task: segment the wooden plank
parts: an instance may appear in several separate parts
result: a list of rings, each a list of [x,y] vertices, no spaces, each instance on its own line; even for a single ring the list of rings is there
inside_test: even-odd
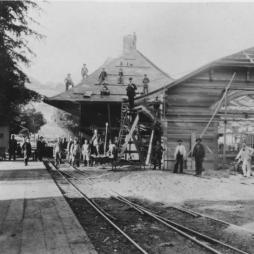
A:
[[[26,201],[26,205],[25,207],[23,224],[22,239],[21,253],[19,254],[42,254],[47,253],[47,252],[44,233],[43,228],[43,224],[41,215],[40,210],[40,199],[30,199]]]
[[[0,240],[0,244],[1,254],[18,254],[20,253],[21,245],[22,239],[21,241],[22,233],[22,224],[21,222],[14,219],[8,219],[3,222],[1,230]]]
[[[22,228],[23,213],[24,207],[24,199],[14,199],[10,202],[8,211],[6,215],[5,219],[2,224],[1,231],[0,239],[1,253],[5,254],[16,254],[20,253],[21,244]]]
[[[12,200],[2,200],[0,203],[0,232],[1,234],[2,225],[7,216],[7,215],[11,201]]]
[[[23,221],[22,243],[20,254],[43,254],[47,253],[46,244],[44,240],[44,235],[42,222],[41,218],[25,218]]]
[[[63,225],[65,229],[66,234],[71,247],[72,253],[96,254],[97,253],[94,248],[90,240],[75,216],[72,211],[68,204],[66,202],[63,197],[58,197],[60,198],[55,198],[56,207],[59,215],[62,219]]]
[[[41,201],[41,214],[42,218],[44,235],[45,235],[46,248],[48,252],[56,254],[59,253],[63,254],[67,254],[71,253],[71,251],[63,224],[56,208],[54,200],[50,199],[46,199],[45,201]]]

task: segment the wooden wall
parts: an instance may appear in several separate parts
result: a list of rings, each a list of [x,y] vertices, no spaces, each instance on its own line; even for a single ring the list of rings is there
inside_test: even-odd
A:
[[[174,161],[173,160],[174,150],[177,144],[177,139],[182,139],[188,151],[190,151],[194,141],[202,132],[212,115],[214,110],[212,107],[222,96],[226,87],[234,72],[237,72],[233,83],[231,87],[231,91],[254,90],[254,71],[253,69],[242,67],[214,66],[196,74],[176,85],[166,90],[165,92],[161,90],[158,94],[151,95],[150,98],[146,98],[146,100],[151,100],[161,93],[164,93],[164,100],[163,104],[165,113],[162,119],[164,138],[166,145],[165,159],[167,160],[168,168],[172,169]],[[203,143],[206,148],[206,155],[205,168],[216,168],[218,151],[217,145],[219,116],[217,116],[211,124],[203,137]]]

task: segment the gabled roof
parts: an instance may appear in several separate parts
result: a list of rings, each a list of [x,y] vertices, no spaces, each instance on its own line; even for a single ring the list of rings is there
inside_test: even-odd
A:
[[[118,57],[106,62],[79,84],[67,91],[52,97],[44,99],[46,103],[53,105],[62,101],[89,102],[121,102],[126,96],[126,88],[130,77],[132,77],[134,82],[138,88],[137,92],[141,94],[143,87],[142,81],[145,73],[150,80],[149,89],[151,91],[158,89],[173,81],[173,79],[148,59],[139,51],[136,48],[136,44],[124,46],[124,51],[122,55]],[[102,68],[106,70],[108,77],[106,82],[110,91],[110,95],[106,95],[102,96],[100,93],[103,86],[98,85],[98,78]],[[120,67],[123,71],[124,75],[124,84],[118,84],[118,74]],[[136,43],[131,40],[126,43]],[[128,39],[130,39],[129,35]]]
[[[254,68],[254,47],[252,47],[228,56],[219,59],[209,63],[197,69],[182,77],[171,82],[167,85],[165,86],[150,92],[146,95],[140,95],[142,96],[136,98],[136,100],[141,100],[162,92],[183,82],[188,80],[189,79],[194,77],[202,72],[210,69],[211,68],[224,66],[231,67],[245,67]]]

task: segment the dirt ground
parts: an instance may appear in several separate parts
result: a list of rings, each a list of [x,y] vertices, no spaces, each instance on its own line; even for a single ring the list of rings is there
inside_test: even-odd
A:
[[[83,176],[81,182],[82,187],[89,197],[98,198],[107,198],[118,193],[124,196],[146,200],[150,202],[158,202],[166,205],[178,205],[192,209],[197,212],[204,213],[240,226],[244,227],[251,232],[254,232],[254,220],[253,216],[254,200],[254,177],[246,178],[236,172],[228,171],[213,171],[215,170],[206,171],[202,177],[196,177],[188,173],[184,174],[174,174],[168,171],[160,171],[146,170],[137,171],[125,170],[114,172],[108,169],[90,168],[81,168],[81,170],[87,174]]]
[[[150,253],[182,253],[187,254],[207,252],[173,232],[167,230],[156,223],[141,219],[135,211],[115,201],[112,197],[120,194],[134,201],[143,205],[159,214],[176,222],[215,238],[249,253],[254,253],[254,222],[252,217],[254,205],[253,191],[254,177],[245,178],[235,172],[225,171],[206,171],[203,177],[195,177],[189,173],[183,174],[174,174],[168,171],[139,170],[127,169],[121,171],[113,172],[108,168],[81,168],[82,174],[67,166],[66,172],[73,171],[68,173],[74,175],[80,188],[107,212],[114,217],[114,221],[126,232],[141,244]],[[90,208],[68,189],[67,200],[98,252],[106,254],[117,253],[136,253],[135,249],[106,223]],[[172,205],[180,206],[224,220],[235,225],[222,224],[202,217],[194,218],[173,209]],[[221,249],[222,253],[236,253],[231,250]]]

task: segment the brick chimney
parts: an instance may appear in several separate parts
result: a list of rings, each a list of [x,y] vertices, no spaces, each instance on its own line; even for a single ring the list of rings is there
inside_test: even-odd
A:
[[[126,53],[127,53],[131,51],[136,49],[136,43],[137,39],[135,31],[132,35],[130,34],[123,37],[123,52]]]

